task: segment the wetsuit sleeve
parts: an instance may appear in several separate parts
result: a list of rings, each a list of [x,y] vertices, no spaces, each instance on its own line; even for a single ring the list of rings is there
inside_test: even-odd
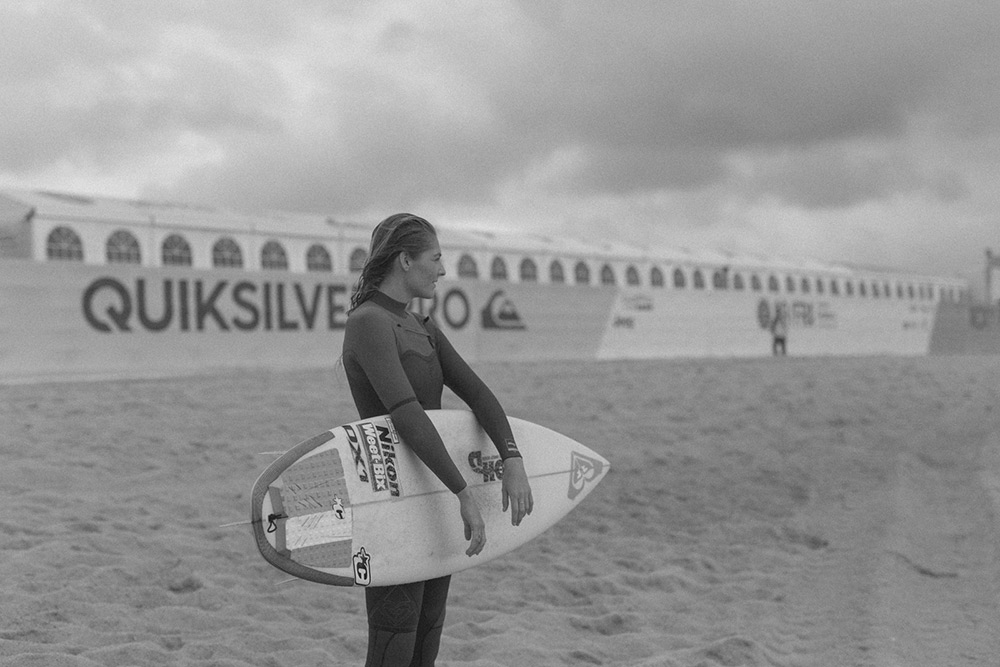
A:
[[[358,313],[359,316],[345,332],[345,347],[361,368],[381,401],[387,408],[397,432],[407,444],[428,467],[454,494],[465,488],[466,482],[448,453],[439,434],[418,400],[401,364],[392,327],[375,313]]]
[[[437,342],[438,354],[444,376],[444,382],[461,399],[468,405],[495,446],[502,459],[521,456],[516,444],[508,419],[499,401],[490,389],[468,365],[440,329],[428,322],[428,328],[433,327],[433,334]]]

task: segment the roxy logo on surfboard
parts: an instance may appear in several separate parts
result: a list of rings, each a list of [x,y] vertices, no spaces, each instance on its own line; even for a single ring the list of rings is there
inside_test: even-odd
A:
[[[592,481],[600,476],[603,469],[603,462],[580,454],[576,452],[572,452],[571,457],[571,469],[570,474],[568,496],[571,500],[581,493],[588,482]]]

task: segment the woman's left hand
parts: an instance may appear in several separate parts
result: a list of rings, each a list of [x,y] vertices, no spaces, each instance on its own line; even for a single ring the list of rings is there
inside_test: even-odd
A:
[[[525,516],[531,514],[533,507],[533,498],[529,482],[524,467],[522,458],[512,457],[505,460],[503,464],[502,491],[503,511],[511,507],[511,524],[517,527]]]

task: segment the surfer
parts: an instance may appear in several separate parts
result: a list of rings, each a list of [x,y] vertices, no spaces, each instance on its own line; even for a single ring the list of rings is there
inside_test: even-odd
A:
[[[377,225],[372,234],[370,250],[354,292],[346,328],[342,359],[352,395],[361,419],[389,413],[398,432],[433,473],[457,496],[470,558],[481,552],[486,542],[485,523],[463,477],[424,410],[441,408],[441,393],[445,385],[466,402],[493,443],[505,465],[501,492],[504,512],[510,507],[512,524],[516,526],[532,511],[533,500],[530,486],[506,416],[494,394],[460,356],[432,319],[408,312],[407,305],[413,298],[433,298],[437,280],[445,274],[434,226],[418,216],[403,213],[390,216]],[[365,588],[369,629],[367,667],[434,665],[440,643],[450,576],[399,586]]]
[[[787,317],[785,309],[782,304],[778,304],[775,311],[775,316],[771,323],[771,330],[773,338],[772,347],[773,356],[785,356],[787,353]]]

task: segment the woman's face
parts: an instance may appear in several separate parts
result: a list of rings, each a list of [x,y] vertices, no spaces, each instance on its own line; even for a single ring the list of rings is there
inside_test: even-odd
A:
[[[437,280],[445,274],[440,247],[437,239],[432,237],[430,246],[419,254],[409,256],[410,262],[409,269],[406,273],[405,280],[408,290],[413,296],[424,298],[433,298]]]

